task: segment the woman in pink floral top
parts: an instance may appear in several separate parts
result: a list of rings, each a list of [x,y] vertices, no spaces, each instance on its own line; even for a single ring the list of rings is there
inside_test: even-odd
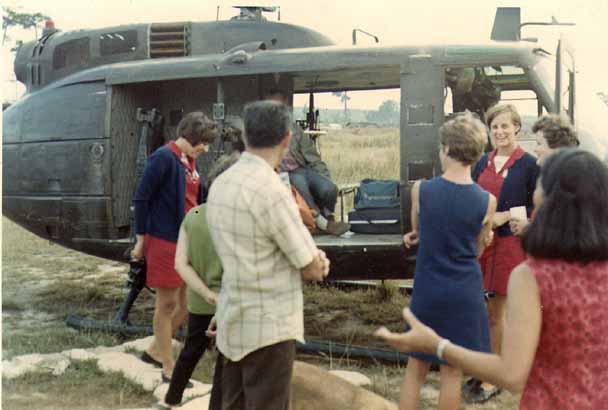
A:
[[[543,167],[534,197],[537,215],[522,239],[528,259],[514,270],[509,281],[507,300],[507,318],[501,354],[484,354],[465,349],[440,338],[434,331],[417,320],[407,308],[403,315],[413,329],[403,334],[395,334],[382,327],[376,334],[398,349],[406,352],[423,351],[436,354],[453,365],[479,378],[514,391],[523,391],[520,408],[526,410],[608,410],[608,306],[605,299],[608,294],[608,167],[592,154],[581,150],[563,150],[549,157]]]

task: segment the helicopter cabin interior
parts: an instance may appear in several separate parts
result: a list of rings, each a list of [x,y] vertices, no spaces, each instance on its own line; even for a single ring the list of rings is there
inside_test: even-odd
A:
[[[409,231],[409,190],[413,181],[423,178],[430,178],[440,173],[438,154],[438,130],[442,123],[454,113],[467,109],[478,113],[482,119],[487,108],[499,102],[514,104],[524,119],[521,137],[525,149],[532,150],[534,142],[530,129],[537,115],[552,111],[551,93],[529,66],[519,63],[513,58],[487,63],[451,63],[439,64],[434,56],[422,54],[409,56],[404,63],[344,67],[325,71],[295,71],[234,76],[175,79],[144,82],[117,82],[109,87],[109,99],[112,109],[108,119],[114,155],[120,159],[112,161],[112,174],[123,178],[113,178],[113,215],[115,226],[128,226],[131,218],[129,207],[136,182],[136,166],[139,136],[146,127],[138,115],[138,108],[147,110],[156,109],[162,118],[153,133],[161,138],[160,144],[175,137],[175,129],[183,114],[200,109],[223,125],[242,126],[241,113],[246,103],[260,99],[269,89],[278,87],[288,95],[301,94],[307,97],[311,94],[341,92],[400,90],[400,112],[399,139],[395,148],[399,155],[399,175],[393,175],[400,183],[401,233]],[[331,253],[371,254],[375,251],[384,258],[388,252],[397,252],[395,271],[402,272],[402,258],[411,258],[412,254],[405,254],[401,245],[401,234],[372,235],[356,234],[349,237],[316,236],[315,240],[320,247]],[[221,153],[230,151],[230,145],[218,137],[207,156],[200,159],[199,166],[203,171]],[[350,257],[351,263],[357,264],[356,258]],[[370,272],[375,268],[367,262]],[[376,174],[366,178],[379,178]],[[218,112],[218,102],[223,104]]]

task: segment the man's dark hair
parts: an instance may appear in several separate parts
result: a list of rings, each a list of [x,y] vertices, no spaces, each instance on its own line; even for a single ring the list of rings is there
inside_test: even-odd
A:
[[[176,133],[178,138],[181,137],[185,138],[193,147],[202,143],[211,144],[217,136],[217,126],[215,122],[211,120],[201,112],[191,112],[184,116],[178,124]]]
[[[579,145],[579,141],[576,132],[569,119],[565,115],[551,114],[547,114],[538,119],[532,126],[532,130],[535,134],[541,130],[548,146],[553,149],[565,147],[575,147]]]
[[[523,236],[523,248],[530,255],[537,258],[560,259],[572,262],[580,262],[584,263],[608,260],[608,213],[605,208],[608,203],[608,167],[592,154],[586,151],[574,149],[562,149],[549,157],[541,169],[539,182],[544,192],[544,199],[531,225]]]
[[[289,132],[291,127],[291,115],[289,107],[279,102],[266,100],[250,103],[245,106],[244,113],[245,141],[247,146],[253,148],[271,148],[277,146]]]

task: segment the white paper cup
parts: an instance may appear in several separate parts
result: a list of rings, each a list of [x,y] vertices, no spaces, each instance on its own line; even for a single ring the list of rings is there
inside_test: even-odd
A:
[[[517,206],[519,207],[514,207],[510,208],[510,216],[512,219],[525,220],[527,219],[527,214],[526,207],[524,206]]]

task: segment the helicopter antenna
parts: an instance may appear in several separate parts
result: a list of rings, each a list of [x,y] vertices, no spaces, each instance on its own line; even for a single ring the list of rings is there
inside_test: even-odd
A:
[[[216,17],[216,21],[219,21],[219,17],[220,7],[218,4],[217,8]]]
[[[278,21],[281,21],[281,17],[280,6],[277,6],[278,12]]]
[[[379,43],[379,38],[376,36],[370,33],[358,28],[354,28],[352,32],[352,37],[353,45],[356,45],[356,33],[359,32],[360,32],[374,38],[375,42],[378,43]]]

